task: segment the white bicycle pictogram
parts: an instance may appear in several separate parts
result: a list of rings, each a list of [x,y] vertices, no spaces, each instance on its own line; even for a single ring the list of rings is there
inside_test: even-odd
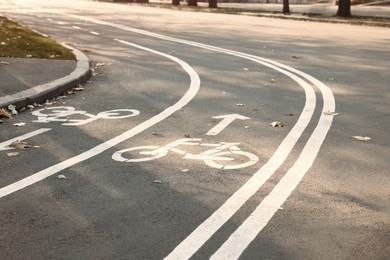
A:
[[[31,113],[39,119],[32,121],[39,123],[60,122],[64,122],[62,125],[74,126],[79,125],[83,125],[94,121],[100,119],[119,119],[136,116],[140,114],[139,110],[129,109],[118,109],[106,111],[101,112],[96,115],[94,115],[82,110],[77,110],[73,107],[65,106],[61,106],[57,107],[50,107],[37,110]],[[70,118],[75,116],[75,115],[87,117],[87,118],[82,119]]]
[[[259,158],[254,154],[247,152],[241,150],[238,146],[240,143],[221,142],[217,144],[204,143],[202,144],[198,143],[203,139],[197,138],[183,138],[175,141],[164,146],[142,146],[125,149],[116,152],[112,155],[112,159],[121,162],[143,162],[157,159],[166,156],[169,152],[173,152],[182,155],[184,159],[203,160],[207,166],[219,169],[227,169],[225,170],[244,168],[252,165],[258,162]],[[208,147],[214,147],[199,154],[190,153],[177,148],[175,148],[180,145],[194,146],[198,145]],[[240,161],[238,164],[234,164],[234,161],[237,156],[244,157],[243,162]],[[130,153],[132,156],[127,157]],[[141,154],[141,158],[135,158],[140,156]]]

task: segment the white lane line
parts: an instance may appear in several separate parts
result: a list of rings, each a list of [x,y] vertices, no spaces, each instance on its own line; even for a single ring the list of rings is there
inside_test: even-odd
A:
[[[96,35],[100,35],[100,33],[94,31],[90,31],[91,34]]]
[[[230,198],[215,212],[197,228],[181,243],[165,258],[168,259],[188,259],[246,202],[272,175],[280,166],[288,156],[296,142],[309,122],[314,111],[315,103],[315,97],[314,90],[305,82],[300,78],[289,72],[294,72],[310,81],[315,85],[321,89],[312,79],[309,75],[282,64],[278,63],[259,57],[239,52],[229,50],[195,42],[182,40],[150,32],[121,25],[98,20],[92,18],[66,14],[71,17],[113,27],[120,29],[153,37],[165,40],[216,51],[251,60],[276,70],[288,76],[296,81],[305,89],[306,97],[305,107],[298,121],[271,158],[259,171],[255,173],[251,179]],[[324,102],[329,102],[329,98],[327,101],[324,96]],[[330,92],[332,101],[334,95]]]
[[[16,141],[22,141],[37,135],[41,134],[50,130],[52,129],[50,128],[42,128],[34,131],[20,136],[9,140],[4,142],[0,143],[0,151],[12,149],[15,149],[13,148],[8,146],[11,144]]]
[[[190,84],[189,88],[183,97],[176,103],[155,116],[127,131],[91,149],[76,156],[59,163],[36,173],[19,181],[4,187],[0,189],[0,198],[22,189],[46,178],[78,163],[93,157],[118,144],[138,134],[152,126],[160,122],[182,108],[192,100],[200,89],[200,80],[199,76],[191,66],[182,60],[170,55],[151,49],[125,41],[117,40],[115,41],[162,56],[171,60],[179,64],[190,76]]]

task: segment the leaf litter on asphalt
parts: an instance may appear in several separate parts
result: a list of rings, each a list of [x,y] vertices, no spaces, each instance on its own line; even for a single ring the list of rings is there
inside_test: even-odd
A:
[[[0,116],[2,116],[8,118],[12,118],[11,115],[11,113],[5,109],[3,108],[1,108],[0,111]]]
[[[273,127],[283,127],[286,125],[282,122],[276,121],[274,123],[273,121],[270,125]]]
[[[18,140],[13,142],[8,146],[11,147],[12,147],[16,149],[22,149],[29,148],[32,146],[27,143],[29,142],[22,141],[18,141]]]
[[[371,138],[367,136],[353,136],[353,138],[359,141],[367,141],[371,140]]]

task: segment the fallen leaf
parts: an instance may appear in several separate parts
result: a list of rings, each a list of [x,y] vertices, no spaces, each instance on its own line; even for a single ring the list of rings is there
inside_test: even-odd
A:
[[[186,169],[181,169],[182,174],[183,173],[186,173],[190,170]]]
[[[366,136],[353,136],[354,139],[361,141],[366,141],[371,140],[371,138]]]
[[[332,78],[328,78],[328,81],[334,81],[336,79]]]
[[[243,107],[246,105],[244,104],[239,103],[237,104],[236,105],[236,106]]]
[[[75,87],[77,88],[73,88],[72,91],[82,91],[85,89],[81,87]]]
[[[4,61],[0,61],[0,64],[5,65],[9,65],[11,63]]]
[[[64,175],[58,175],[57,178],[60,179],[66,179],[68,178]]]
[[[190,134],[186,134],[184,135],[186,138],[190,138]]]
[[[276,122],[272,122],[270,125],[273,127],[284,127],[285,126],[283,122],[275,121]]]
[[[106,65],[105,63],[97,63],[95,66],[95,68],[102,67]]]
[[[326,115],[333,116],[337,116],[341,114],[342,113],[338,113],[333,111],[328,111],[323,113]]]
[[[30,54],[29,54],[25,56],[28,58],[32,58],[34,56]]]
[[[298,55],[292,55],[292,58],[296,58],[297,59],[301,57]]]
[[[30,110],[35,108],[34,105],[30,105],[32,104],[26,106],[28,107],[26,108],[30,109]]]
[[[18,113],[15,106],[11,104],[8,106],[8,110],[11,111],[12,116],[13,115],[17,115]]]
[[[160,184],[163,182],[160,180],[154,180],[153,183]]]
[[[10,157],[14,157],[19,155],[19,152],[11,152],[6,154],[8,155],[6,156]]]
[[[11,147],[18,149],[23,149],[32,147],[27,143],[29,142],[19,141],[18,140],[13,142],[8,146]]]
[[[157,135],[157,132],[153,132],[152,135]]]
[[[13,124],[14,126],[19,127],[26,125],[26,123],[22,122]]]
[[[283,114],[283,116],[294,116],[294,114],[292,113],[287,113]]]
[[[245,126],[245,129],[249,129],[251,127],[249,126]]]
[[[243,68],[243,71],[249,71],[249,69],[247,68]]]
[[[3,108],[1,108],[0,111],[0,116],[3,116],[8,118],[12,118],[11,115],[12,114]]]
[[[3,123],[5,122],[2,120],[0,120],[0,124]]]
[[[277,81],[274,79],[270,79],[271,84],[272,83],[276,83]]]

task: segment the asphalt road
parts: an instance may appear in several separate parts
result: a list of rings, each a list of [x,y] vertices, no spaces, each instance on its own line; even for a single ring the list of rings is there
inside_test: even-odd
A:
[[[0,253],[3,259],[338,259],[386,259],[390,255],[389,154],[390,100],[389,89],[390,31],[385,28],[365,27],[178,11],[106,3],[75,1],[16,1],[1,0],[1,12],[60,41],[64,41],[87,53],[93,63],[94,75],[81,92],[58,100],[54,104],[21,113],[12,120],[27,123],[22,128],[3,123],[0,128],[1,142],[29,134],[26,140],[34,147],[18,151],[19,155],[11,158],[6,154],[17,150],[1,150],[0,207]],[[358,141],[352,136],[368,136],[370,141]],[[271,122],[283,122],[284,127],[271,127]],[[323,112],[338,112],[337,116]]]

